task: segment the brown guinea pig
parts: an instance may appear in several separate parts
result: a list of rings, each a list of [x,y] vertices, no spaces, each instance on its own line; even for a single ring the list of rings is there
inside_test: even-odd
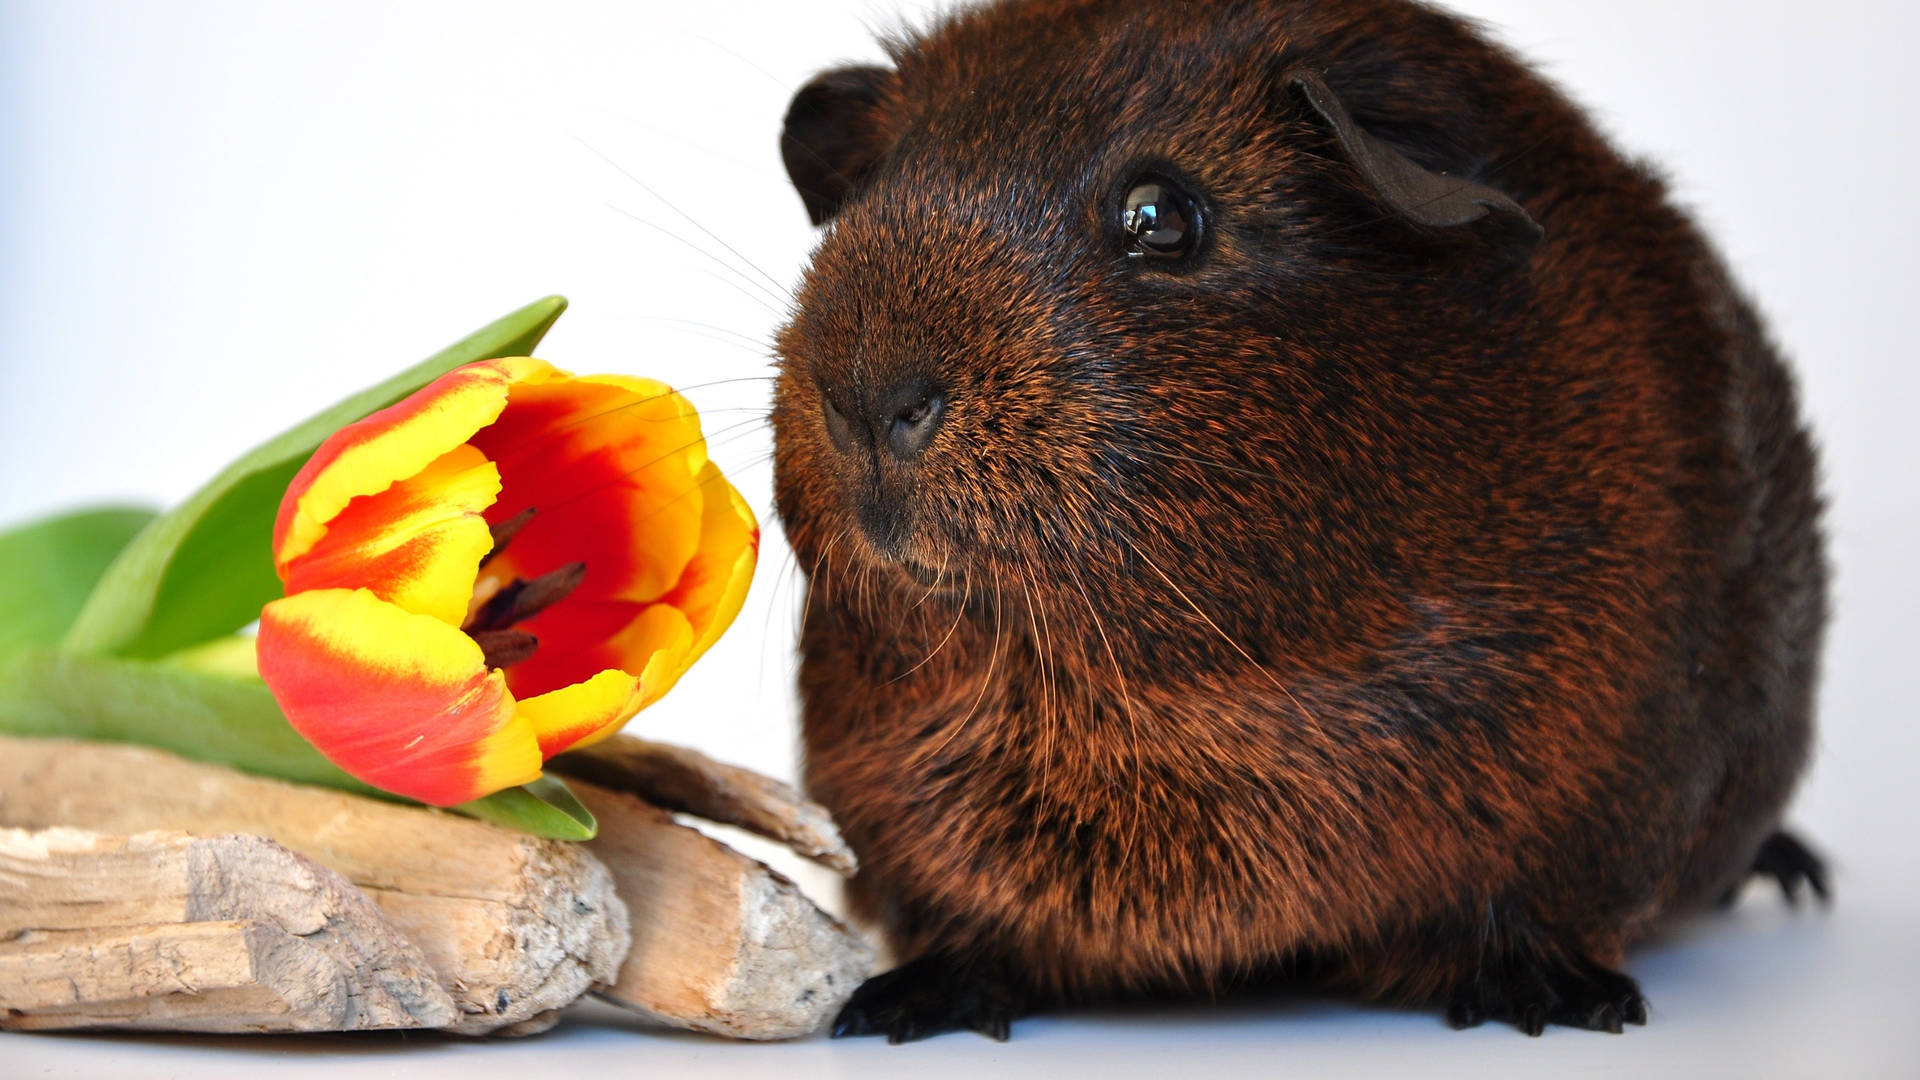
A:
[[[830,70],[795,97],[781,143],[788,170],[823,235],[782,336],[775,416],[778,509],[809,582],[801,644],[806,784],[834,812],[863,862],[855,897],[908,962],[860,988],[835,1031],[907,1039],[960,1027],[1004,1036],[1010,1019],[1041,1004],[1144,991],[1209,993],[1275,974],[1390,1000],[1443,1004],[1450,1022],[1618,1029],[1646,1018],[1622,951],[1668,916],[1714,902],[1754,871],[1825,891],[1820,862],[1777,827],[1807,752],[1826,586],[1814,457],[1786,370],[1714,253],[1646,168],[1621,158],[1559,92],[1457,18],[1404,0],[1008,0],[888,43],[894,66]]]

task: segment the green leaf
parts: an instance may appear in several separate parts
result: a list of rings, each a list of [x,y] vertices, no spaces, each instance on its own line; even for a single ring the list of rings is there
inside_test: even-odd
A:
[[[55,736],[138,743],[264,775],[365,793],[377,792],[330,763],[288,724],[269,690],[256,678],[237,678],[156,662],[31,649],[0,661],[0,730],[13,734]]]
[[[116,507],[81,510],[41,519],[0,533],[0,652],[0,657],[26,646],[55,644],[66,633],[103,571],[136,534],[158,515],[154,510]]]
[[[65,638],[65,648],[80,652],[153,658],[232,632],[256,619],[262,606],[283,592],[272,565],[271,532],[281,498],[295,474],[324,439],[339,428],[398,401],[449,370],[471,361],[530,353],[565,308],[565,300],[557,296],[538,301],[490,325],[397,376],[353,396],[245,454],[177,508],[151,522],[106,569]]]
[[[481,799],[458,806],[456,810],[487,821],[549,838],[580,841],[593,839],[597,832],[597,820],[558,777],[547,775],[525,786],[503,790]]]
[[[264,684],[254,677],[236,677],[238,643],[217,641],[167,662],[87,655],[31,647],[0,658],[0,733],[138,743],[248,772],[391,799],[396,797],[357,780],[335,766],[292,729]],[[557,778],[546,777],[525,788],[508,789],[451,810],[551,839],[590,840],[598,828],[593,817]]]

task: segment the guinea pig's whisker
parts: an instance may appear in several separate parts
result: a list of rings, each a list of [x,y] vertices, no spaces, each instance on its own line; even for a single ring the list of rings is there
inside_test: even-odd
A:
[[[797,634],[804,632],[813,607],[812,602],[813,591],[817,584],[822,590],[823,602],[831,602],[831,567],[830,556],[836,547],[849,533],[852,527],[851,523],[838,533],[821,549],[808,576],[807,591],[803,599]]]
[[[642,321],[703,330],[729,338],[738,339],[739,343],[761,350],[768,350],[767,342],[760,338],[716,324],[683,318],[644,314],[621,316],[622,321]],[[774,376],[767,376],[770,380]]]
[[[773,642],[772,619],[779,606],[780,598],[784,592],[791,604],[793,576],[799,571],[798,556],[794,549],[789,545],[779,567],[774,573],[771,586],[767,591],[765,611],[760,639],[759,668],[756,696],[764,695],[767,663],[767,651]]]
[[[1034,653],[1041,683],[1039,728],[1042,742],[1036,798],[1042,815],[1048,810],[1050,802],[1050,778],[1053,764],[1056,730],[1059,720],[1056,699],[1056,674],[1053,669],[1050,634],[1042,629],[1046,622],[1042,605],[1037,602],[1030,580],[1033,576],[1030,559],[1022,552],[1021,561],[1026,574],[1020,582],[1027,606],[1029,626],[1033,635]],[[1033,850],[1038,841],[1039,831],[1035,829],[1028,850]]]
[[[787,317],[787,311],[775,305],[756,293],[748,291],[743,285],[706,267],[694,267],[696,271],[732,289],[776,319],[783,319]]]
[[[949,567],[950,549],[943,545],[941,553],[941,564],[935,572],[932,580],[927,587],[912,605],[912,610],[920,610],[925,603],[939,588]]]
[[[810,617],[813,594],[816,587],[823,588],[822,597],[828,596],[822,585],[822,564],[832,545],[825,545],[815,559],[805,579],[805,588],[801,598],[799,609],[794,621],[795,641],[801,640]]]
[[[860,598],[863,617],[870,622],[875,621],[875,603],[879,596],[879,591],[875,586],[876,565],[871,559],[862,561],[861,568]]]
[[[964,592],[962,601],[956,608],[953,620],[942,638],[922,659],[900,674],[889,680],[890,683],[901,681],[928,665],[949,643],[968,610],[967,605],[971,598],[972,580],[970,576],[964,580]]]
[[[994,581],[994,599],[995,629],[993,642],[989,652],[987,669],[981,679],[980,689],[967,713],[952,728],[944,739],[936,745],[930,745],[908,758],[909,764],[916,765],[938,757],[972,722],[979,713],[988,693],[994,686],[994,677],[1004,645],[1001,584],[997,569],[989,569]]]
[[[773,451],[768,451],[740,461],[731,471],[737,474],[743,475],[772,465],[774,458]],[[770,520],[778,516],[776,505],[770,505],[760,516],[766,519]]]
[[[713,39],[701,34],[688,32],[685,36],[702,43],[762,75],[772,84],[783,91],[789,99],[797,93],[798,87],[774,74],[750,58]]]
[[[710,142],[687,136],[662,125],[639,122],[628,118],[621,126],[624,133],[635,136],[642,136],[655,148],[671,143],[719,164],[723,164],[736,175],[760,177],[772,182],[781,183],[787,182],[784,169],[769,167],[765,160],[729,153]],[[576,132],[567,132],[577,141],[586,143],[585,139]]]
[[[700,413],[704,416],[726,413],[752,413],[762,420],[766,419],[766,409],[761,406],[753,405],[751,406],[723,406],[701,408]]]
[[[784,300],[789,290],[736,248],[683,210],[652,187],[592,145],[580,140],[584,146],[649,195],[652,199],[671,210],[738,259],[762,278],[772,287],[775,298]]]
[[[1239,654],[1289,700],[1307,724],[1317,732],[1324,730],[1317,717],[1307,709],[1284,683],[1237,641],[1229,635],[1137,544],[1127,541],[1131,551],[1159,576],[1200,619],[1218,636]]]
[[[782,314],[776,304],[787,302],[788,297],[767,287],[728,262],[676,232],[609,201],[609,208],[639,224],[650,228],[701,256],[732,274],[739,280],[720,278],[741,289],[742,293],[776,315]],[[745,289],[749,287],[763,295],[757,296]]]
[[[1128,682],[1098,611],[1074,565],[1072,552],[1061,551],[1061,564],[1067,569],[1085,604],[1115,674],[1128,724],[1129,740],[1130,777],[1133,787],[1133,797],[1130,805],[1136,807],[1145,805],[1141,776],[1141,765],[1139,732]],[[1129,834],[1127,842],[1123,844],[1122,871],[1130,858],[1134,847],[1132,832],[1138,825],[1137,816],[1129,822]]]
[[[653,230],[702,257],[731,276],[718,278],[734,287],[769,311],[779,314],[780,310],[777,305],[788,301],[788,295],[775,287],[771,288],[713,252],[675,231],[613,202],[607,202],[607,207],[637,223]]]
[[[662,328],[667,331],[713,342],[764,359],[767,354],[764,344],[749,344],[748,341],[704,331],[693,326],[679,325],[669,325]]]

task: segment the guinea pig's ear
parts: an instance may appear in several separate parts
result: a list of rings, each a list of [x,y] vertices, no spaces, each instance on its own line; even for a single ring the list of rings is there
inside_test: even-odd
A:
[[[1317,113],[1332,127],[1339,142],[1371,187],[1400,215],[1417,224],[1435,227],[1459,227],[1493,216],[1507,222],[1514,237],[1530,248],[1544,235],[1544,230],[1515,200],[1490,186],[1428,170],[1360,126],[1318,72],[1305,68],[1292,68],[1283,77],[1284,84],[1298,89]]]
[[[857,191],[891,142],[879,126],[878,107],[882,92],[893,73],[884,67],[851,66],[823,72],[796,93],[786,115],[781,140],[781,153],[789,177],[802,198],[813,225],[820,226],[836,215],[843,203]]]

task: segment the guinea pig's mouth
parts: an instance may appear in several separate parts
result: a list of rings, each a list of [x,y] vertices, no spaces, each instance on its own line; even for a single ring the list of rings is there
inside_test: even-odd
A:
[[[883,505],[863,507],[859,532],[867,558],[903,576],[913,585],[926,590],[942,589],[964,580],[958,566],[940,554],[927,558],[926,545],[914,542],[898,516]]]
[[[869,549],[863,560],[882,577],[891,577],[893,586],[909,594],[917,601],[938,595],[957,594],[970,586],[965,567],[952,560],[924,560],[915,554],[900,552],[885,553]]]
[[[912,556],[903,553],[890,557],[884,557],[880,560],[888,564],[914,586],[929,593],[951,591],[965,584],[966,578],[961,567],[953,563],[937,566],[920,561]]]
[[[896,562],[901,570],[918,585],[931,589],[949,582],[949,572],[929,567],[909,559],[901,559]]]

